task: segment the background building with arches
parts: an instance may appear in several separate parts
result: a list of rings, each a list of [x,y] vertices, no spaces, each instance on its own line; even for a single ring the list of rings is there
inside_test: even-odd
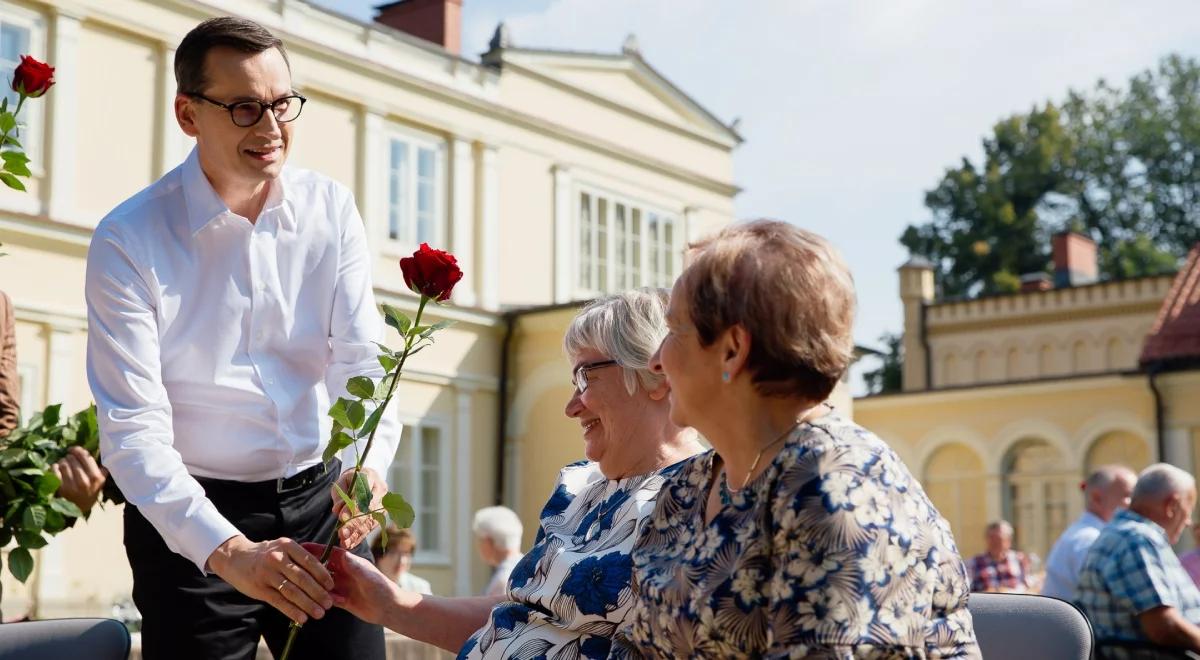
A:
[[[902,457],[950,523],[964,556],[982,551],[985,524],[1002,516],[1014,525],[1018,547],[1044,556],[1059,534],[1084,508],[1079,483],[1094,466],[1118,462],[1137,470],[1162,459],[1196,473],[1200,454],[1200,316],[1200,270],[1195,249],[1179,274],[1106,282],[1081,280],[1073,274],[1095,271],[1095,245],[1081,235],[1068,238],[1083,250],[1055,251],[1055,271],[1065,275],[1056,289],[1039,277],[1022,292],[963,300],[937,298],[932,264],[916,258],[899,268],[900,292],[905,312],[903,387],[900,392],[863,397],[854,401],[855,420],[880,434]],[[1082,255],[1092,264],[1066,263]]]

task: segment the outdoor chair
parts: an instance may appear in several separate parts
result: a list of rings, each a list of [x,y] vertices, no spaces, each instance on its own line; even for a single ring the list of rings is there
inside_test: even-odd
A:
[[[1090,660],[1093,647],[1093,633],[1090,623],[1083,613],[1071,603],[1048,597],[1026,594],[971,593],[968,602],[982,656],[987,660]]]
[[[86,658],[90,660],[127,660],[131,646],[130,635],[125,625],[115,620],[98,618],[70,618],[19,622],[0,625],[0,660],[60,660],[68,658]]]

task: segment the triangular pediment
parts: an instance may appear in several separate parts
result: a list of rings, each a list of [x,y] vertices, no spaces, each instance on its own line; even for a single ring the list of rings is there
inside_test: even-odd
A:
[[[517,64],[531,71],[569,87],[581,94],[599,98],[627,109],[717,140],[734,144],[741,141],[737,133],[651,67],[636,52],[615,55],[556,51],[506,49],[503,54],[504,62]]]

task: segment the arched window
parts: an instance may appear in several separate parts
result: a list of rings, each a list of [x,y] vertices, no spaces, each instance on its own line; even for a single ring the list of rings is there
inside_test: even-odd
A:
[[[942,446],[932,454],[926,463],[922,482],[927,494],[942,515],[950,524],[961,554],[967,558],[984,550],[984,530],[988,521],[980,513],[986,510],[986,485],[983,462],[976,452],[964,445],[955,443]]]
[[[1116,464],[1124,465],[1138,472],[1150,464],[1150,457],[1146,442],[1139,436],[1131,432],[1122,430],[1109,432],[1096,439],[1088,450],[1085,466],[1085,475],[1090,473],[1095,469],[1103,465]]]
[[[1020,442],[1009,451],[1005,463],[1004,515],[1012,524],[1015,530],[1014,549],[1037,554],[1043,560],[1051,546],[1068,524],[1068,497],[1076,495],[1079,478],[1077,468],[1070,469],[1058,450],[1043,440],[1029,439]]]

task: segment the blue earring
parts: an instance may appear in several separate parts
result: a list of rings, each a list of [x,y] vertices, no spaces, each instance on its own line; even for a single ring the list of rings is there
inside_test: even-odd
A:
[[[730,376],[728,372],[723,372],[722,374],[722,378],[723,382],[729,382],[730,378]]]

